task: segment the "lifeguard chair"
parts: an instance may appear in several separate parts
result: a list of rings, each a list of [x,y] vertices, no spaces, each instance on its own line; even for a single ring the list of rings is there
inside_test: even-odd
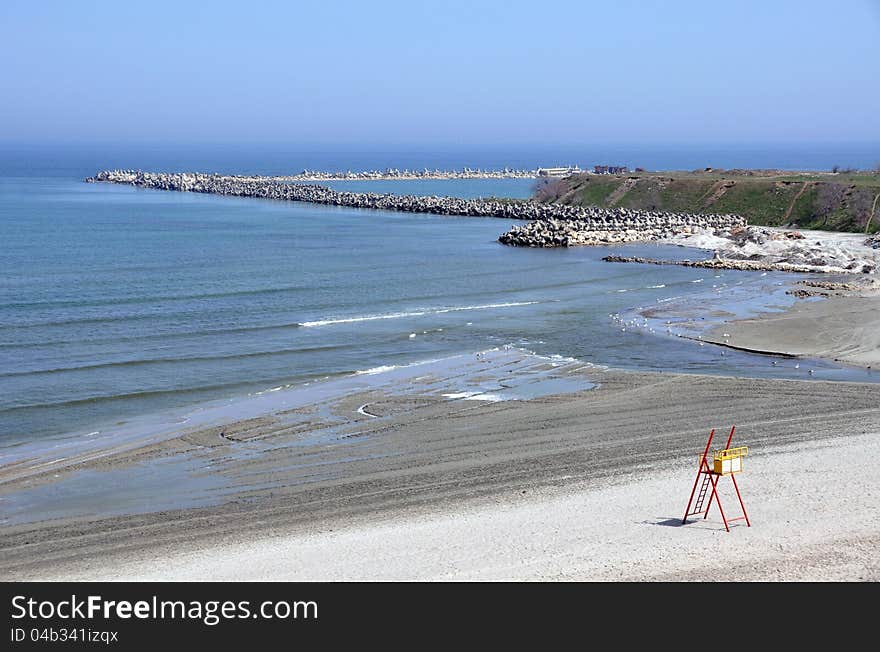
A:
[[[717,504],[727,531],[730,531],[729,523],[743,519],[750,528],[750,523],[736,479],[735,474],[743,471],[743,461],[749,452],[746,446],[731,448],[731,444],[736,428],[735,424],[731,430],[725,448],[714,452],[711,467],[708,460],[708,456],[715,433],[714,428],[710,433],[705,449],[700,458],[698,471],[682,523],[686,525],[688,517],[701,514],[705,520],[714,500]],[[742,516],[730,519],[726,518],[717,489],[718,482],[723,477],[730,477],[736,492],[742,511]],[[709,501],[704,510],[702,507],[708,494]]]

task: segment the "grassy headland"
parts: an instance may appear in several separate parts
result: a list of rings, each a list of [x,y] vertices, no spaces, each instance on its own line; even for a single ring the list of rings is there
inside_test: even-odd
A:
[[[550,180],[538,188],[537,197],[540,201],[588,206],[615,207],[681,212],[732,213],[744,216],[751,224],[816,229],[874,233],[880,229],[880,173],[867,171],[847,172],[792,172],[773,170],[710,170],[683,172],[637,172],[624,175],[603,175],[583,174]]]

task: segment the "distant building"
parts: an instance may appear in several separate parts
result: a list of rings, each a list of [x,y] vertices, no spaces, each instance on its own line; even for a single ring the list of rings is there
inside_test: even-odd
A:
[[[540,168],[537,169],[537,175],[540,177],[560,177],[583,172],[583,170],[576,165],[574,166],[562,167]]]
[[[598,165],[594,165],[594,174],[627,174],[629,171],[627,166],[618,166]]]

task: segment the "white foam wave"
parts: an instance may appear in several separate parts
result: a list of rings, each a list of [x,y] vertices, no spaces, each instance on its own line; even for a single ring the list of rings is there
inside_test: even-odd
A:
[[[382,373],[393,370],[399,368],[397,365],[384,365],[368,369],[355,371],[353,375],[373,375]]]
[[[288,385],[284,385],[271,388],[255,392],[250,393],[249,396],[261,396],[266,394],[275,392],[291,388],[293,386],[289,384]]]
[[[540,357],[546,357],[555,363],[567,363],[565,364],[574,363],[580,363],[581,361],[573,357],[556,354],[552,354],[548,356],[537,356]]]
[[[535,301],[528,301],[526,302],[511,302],[440,308],[432,308],[420,310],[379,315],[372,315],[310,321],[301,323],[301,327],[313,327],[349,323],[353,323],[403,318],[455,312],[489,309],[525,306],[539,303]]]
[[[643,288],[624,288],[615,290],[618,293],[623,293],[633,291],[638,291],[642,289],[659,289],[667,287],[665,284],[659,284],[657,285],[653,285],[647,286]]]

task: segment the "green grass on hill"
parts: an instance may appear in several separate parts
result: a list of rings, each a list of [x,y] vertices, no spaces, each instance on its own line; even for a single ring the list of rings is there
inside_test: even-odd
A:
[[[580,195],[580,204],[585,206],[594,205],[603,206],[608,197],[619,184],[611,182],[609,183],[597,183],[586,185]]]
[[[835,174],[827,173],[786,173],[705,171],[707,172],[643,173],[617,176],[603,175],[575,175],[558,183],[559,195],[543,192],[543,200],[582,205],[608,206],[704,213],[732,213],[744,216],[752,224],[864,232],[875,201],[880,194],[880,174],[864,172]],[[880,200],[868,228],[871,233],[880,231]]]

